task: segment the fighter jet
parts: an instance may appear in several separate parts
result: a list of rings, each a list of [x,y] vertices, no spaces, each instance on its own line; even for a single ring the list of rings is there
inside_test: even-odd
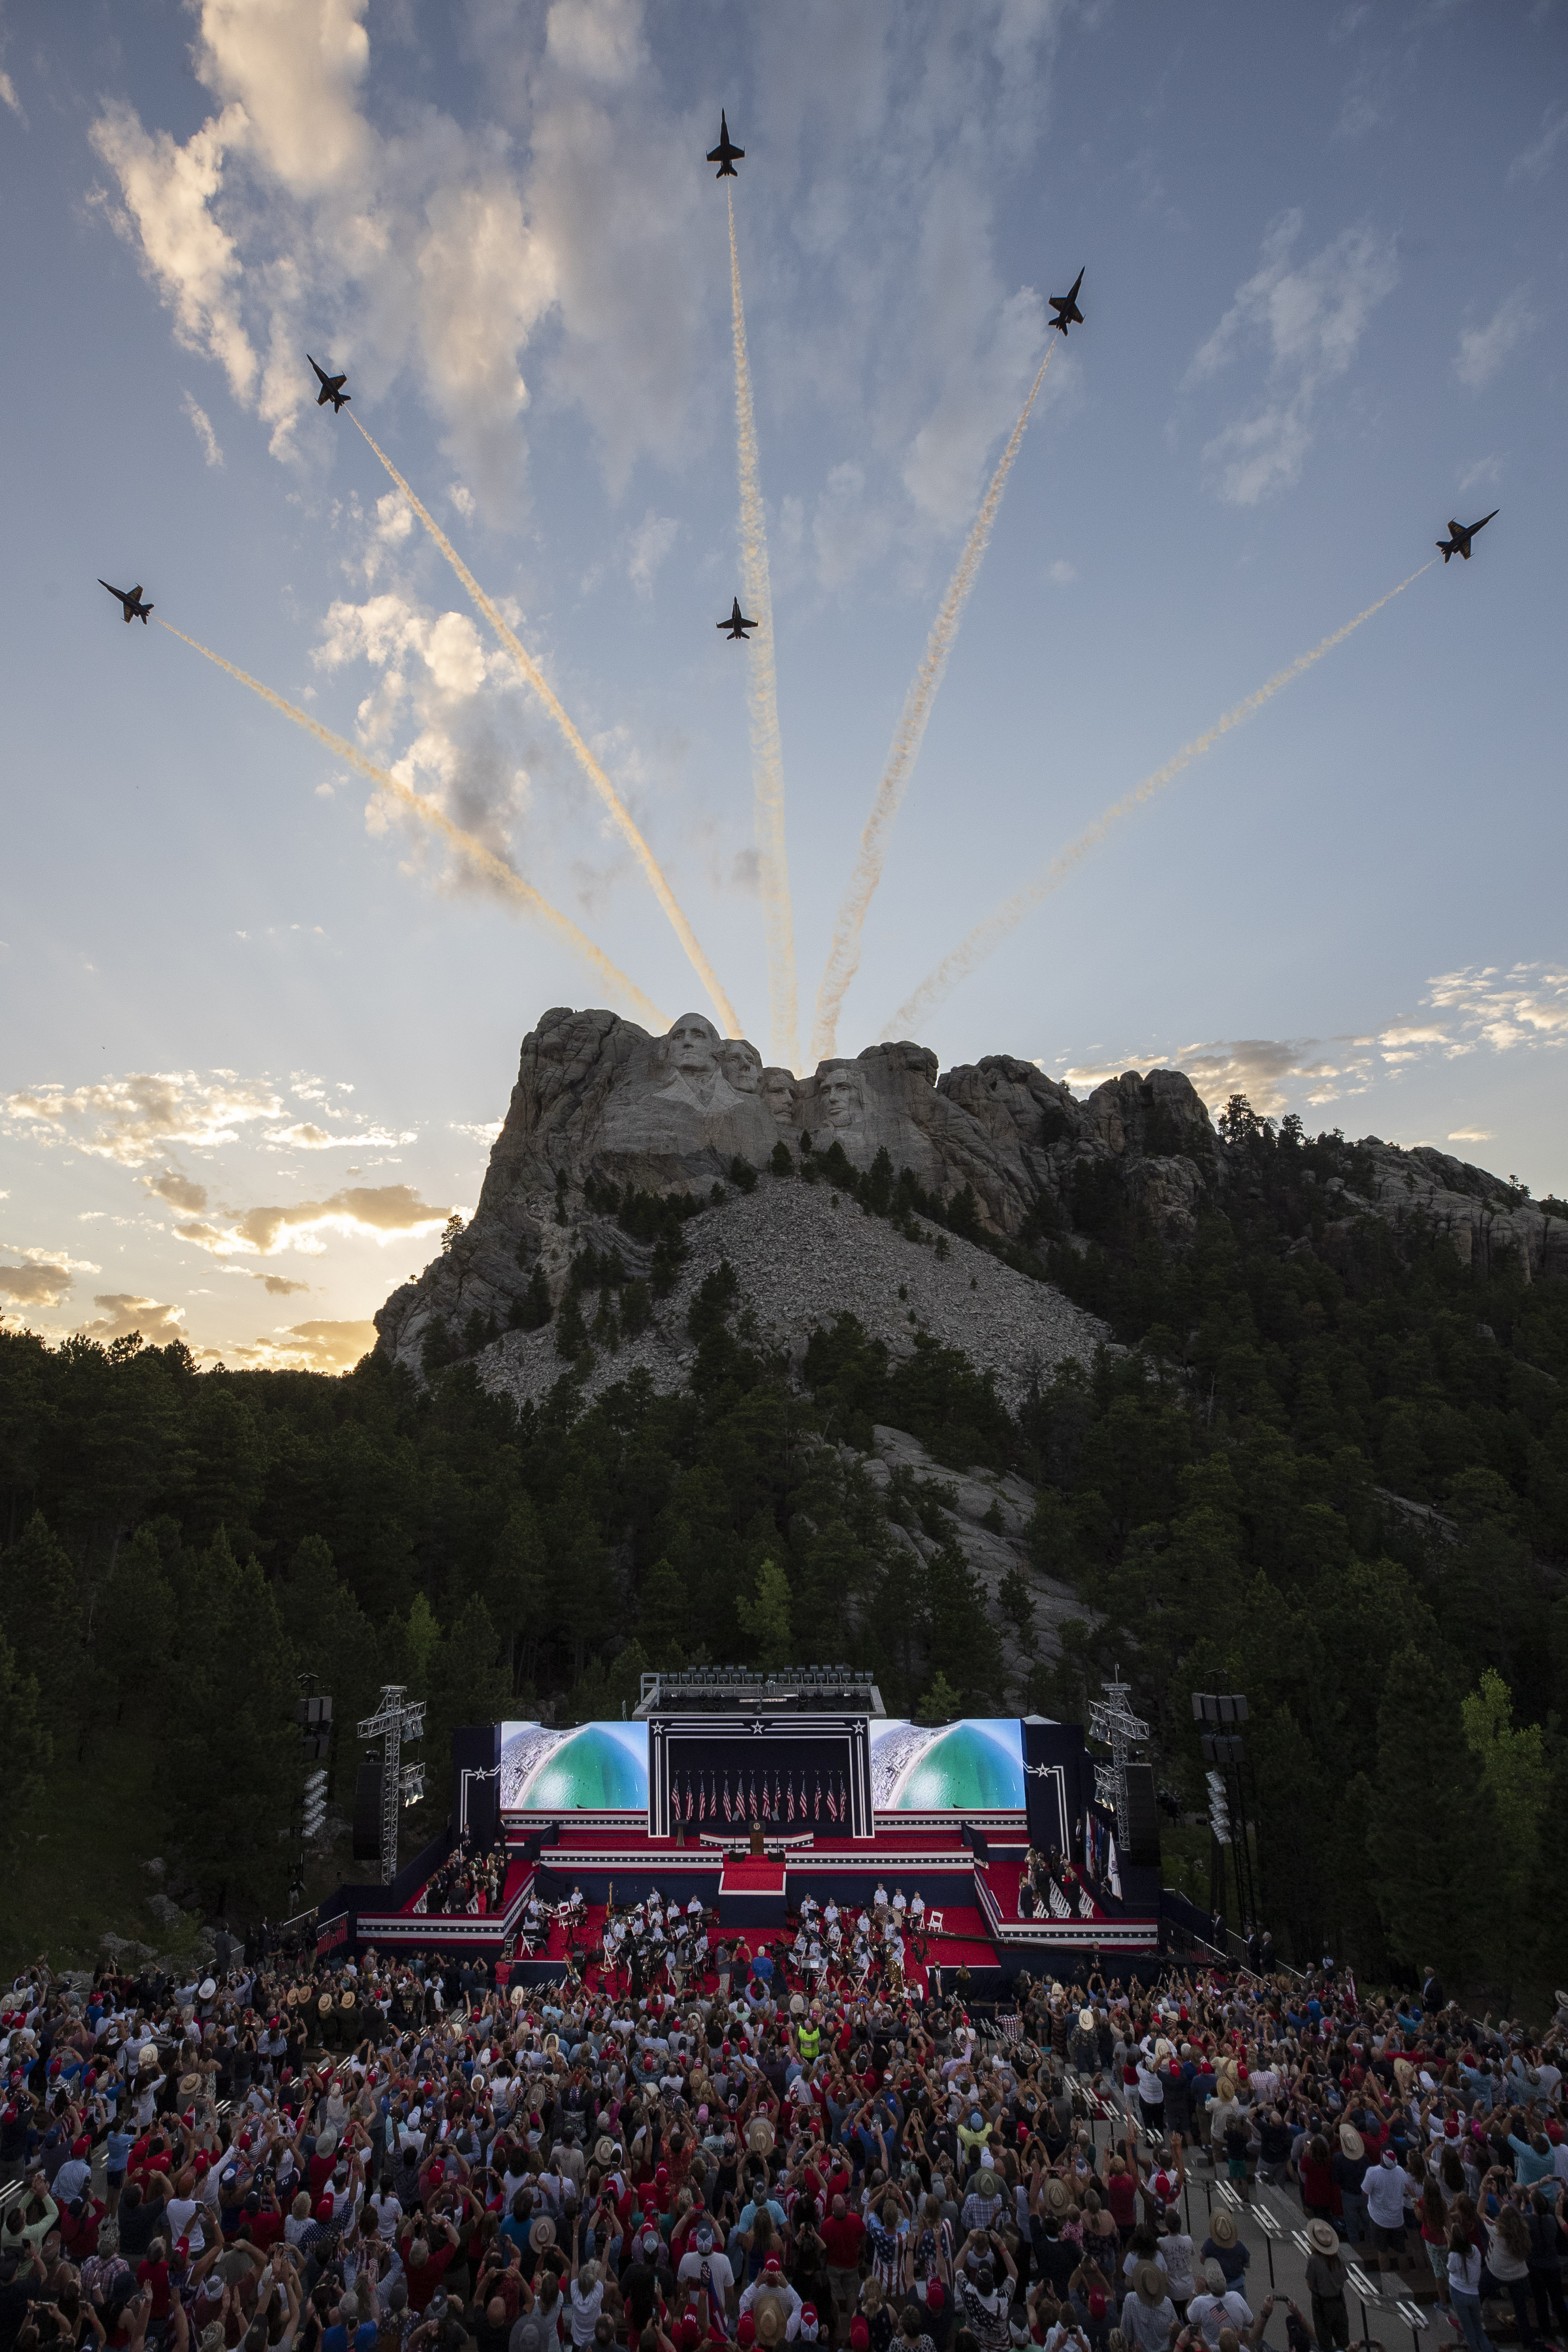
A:
[[[310,355],[306,354],[319,379],[321,389],[319,394],[318,406],[325,405],[329,400],[332,401],[335,415],[352,398],[342,388],[346,383],[346,373],[329,377]]]
[[[122,604],[124,621],[129,625],[134,618],[141,618],[145,625],[153,607],[152,603],[141,603],[141,586],[139,583],[131,592],[122,592],[100,579],[99,584],[102,585]]]
[[[743,615],[737,597],[733,600],[731,615],[716,624],[718,629],[727,633],[734,640],[747,641],[747,633],[758,625],[757,622]]]
[[[1065,338],[1070,323],[1084,324],[1083,316],[1077,306],[1077,297],[1082,285],[1084,271],[1082,268],[1070,292],[1065,296],[1049,298],[1051,309],[1056,314],[1050,322],[1051,327],[1062,332]]]
[[[732,144],[728,138],[726,111],[721,107],[721,140],[716,149],[708,152],[706,160],[717,163],[719,168],[715,177],[738,176],[734,169],[735,161],[743,159],[746,152]]]
[[[1446,566],[1453,555],[1458,555],[1467,561],[1470,559],[1472,537],[1500,510],[1495,510],[1469,527],[1464,527],[1450,520],[1448,525],[1449,538],[1435,542],[1442,551]]]

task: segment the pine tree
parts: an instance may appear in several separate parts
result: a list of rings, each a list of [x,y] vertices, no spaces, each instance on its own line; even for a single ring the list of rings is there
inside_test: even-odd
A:
[[[915,1719],[923,1725],[936,1726],[953,1721],[962,1715],[963,1704],[960,1696],[941,1671],[937,1669],[917,1707]]]
[[[13,1863],[28,1840],[31,1818],[44,1788],[45,1776],[52,1759],[52,1742],[42,1720],[37,1680],[22,1671],[0,1624],[0,1790],[5,1793],[0,1806],[0,1859]]]
[[[143,1700],[158,1696],[167,1664],[167,1646],[175,1618],[173,1596],[158,1541],[150,1528],[143,1526],[118,1550],[111,1571],[97,1594],[92,1612],[92,1653],[103,1701],[116,1724],[122,1719],[128,1694]]]
[[[765,1674],[788,1664],[792,1655],[790,1616],[791,1597],[789,1580],[784,1570],[771,1559],[766,1559],[757,1570],[754,1599],[738,1593],[735,1606],[746,1646],[747,1663]]]
[[[36,1681],[41,1720],[59,1757],[74,1749],[82,1717],[82,1679],[86,1660],[78,1574],[72,1559],[52,1534],[41,1512],[35,1512],[18,1542],[0,1555],[0,1620],[9,1628],[18,1673]]]
[[[222,1531],[203,1556],[182,1630],[194,1636],[182,1663],[170,1729],[173,1830],[182,1859],[215,1910],[229,1904],[270,1907],[283,1892],[290,1823],[302,1787],[303,1766],[294,1709],[298,1690],[293,1663],[270,1586],[254,1559],[240,1566]]]
[[[1431,1963],[1458,1981],[1472,1982],[1485,1947],[1484,1914],[1491,1903],[1489,1813],[1464,1740],[1457,1694],[1430,1656],[1410,1643],[1393,1659],[1379,1712],[1375,1809],[1366,1844],[1389,1947],[1396,1958],[1416,1969]]]

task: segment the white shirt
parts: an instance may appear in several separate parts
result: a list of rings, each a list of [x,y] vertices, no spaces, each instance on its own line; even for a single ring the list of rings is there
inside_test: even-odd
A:
[[[1187,2322],[1199,2327],[1211,2352],[1218,2352],[1220,2331],[1228,2326],[1239,2332],[1252,2323],[1252,2314],[1243,2297],[1233,2289],[1219,2297],[1206,2294],[1194,2297],[1188,2305]]]
[[[1406,2203],[1414,2201],[1414,2184],[1409,2176],[1398,2164],[1389,2165],[1380,2161],[1366,2170],[1363,2184],[1370,2220],[1378,2227],[1394,2229],[1403,2225]]]

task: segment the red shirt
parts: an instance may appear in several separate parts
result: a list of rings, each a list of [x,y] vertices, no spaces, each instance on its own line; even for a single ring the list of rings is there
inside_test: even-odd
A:
[[[422,2315],[456,2251],[446,2241],[431,2248],[428,2260],[422,2265],[414,2265],[411,2259],[412,2237],[401,2242],[400,2247],[407,2282],[409,2306]]]
[[[139,2266],[136,2273],[139,2285],[150,2287],[152,2294],[152,2317],[155,2320],[163,2320],[169,2316],[171,2290],[169,2267],[165,2262],[155,2263],[145,2258]]]
[[[821,2232],[831,2267],[846,2270],[858,2266],[862,2244],[865,2235],[865,2225],[859,2213],[848,2212],[841,2219],[831,2215],[821,2223]]]
[[[1133,2174],[1124,2170],[1109,2176],[1106,2185],[1106,2200],[1110,2210],[1119,2228],[1130,2228],[1136,2218],[1136,2186]]]

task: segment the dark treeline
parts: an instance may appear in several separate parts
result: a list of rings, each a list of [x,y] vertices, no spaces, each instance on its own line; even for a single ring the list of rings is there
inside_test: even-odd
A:
[[[1191,1691],[1245,1689],[1266,1913],[1285,1950],[1340,1953],[1374,1970],[1431,1961],[1497,1993],[1537,1979],[1564,1932],[1568,1748],[1555,1711],[1568,1658],[1568,1286],[1461,1266],[1447,1243],[1347,1214],[1357,1172],[1354,1146],[1258,1121],[1239,1103],[1222,1125],[1229,1181],[1183,1255],[1162,1249],[1108,1179],[1082,1176],[1069,1239],[1045,1213],[1009,1256],[1104,1316],[1122,1346],[1040,1386],[1015,1419],[962,1357],[927,1343],[900,1360],[846,1316],[814,1338],[798,1381],[755,1342],[727,1267],[708,1278],[689,1314],[698,1356],[686,1391],[661,1397],[638,1375],[585,1403],[580,1376],[627,1312],[624,1268],[596,1260],[570,1296],[561,1381],[541,1406],[486,1398],[468,1362],[434,1363],[425,1387],[373,1356],[343,1379],[293,1372],[198,1372],[183,1349],[0,1337],[0,1841],[22,1852],[62,1757],[112,1772],[118,1742],[156,1729],[167,1755],[140,1850],[172,1852],[210,1902],[277,1903],[287,1853],[261,1826],[287,1822],[301,1773],[291,1708],[307,1673],[337,1702],[339,1801],[351,1787],[351,1722],[392,1680],[429,1699],[430,1823],[443,1806],[452,1726],[535,1710],[562,1721],[622,1712],[649,1665],[849,1662],[875,1671],[890,1710],[933,1717],[1024,1705],[1075,1718],[1118,1661],[1154,1725],[1161,1781],[1190,1809],[1203,1803]],[[856,1458],[880,1421],[913,1431],[941,1464],[1017,1469],[1040,1486],[1031,1557],[1083,1596],[1061,1655],[1005,1690],[998,1642],[935,1480],[873,1485]],[[821,1157],[811,1171],[943,1251],[970,1210]],[[1039,1651],[1029,1577],[1002,1587],[1028,1653]]]

